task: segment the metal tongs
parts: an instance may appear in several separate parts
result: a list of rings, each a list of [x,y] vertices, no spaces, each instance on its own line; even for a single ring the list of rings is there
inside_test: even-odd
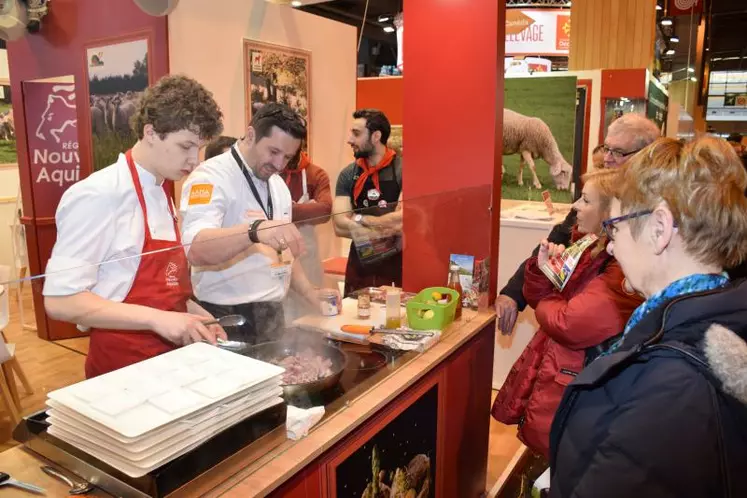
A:
[[[236,314],[231,315],[227,315],[211,321],[205,322],[204,323],[206,326],[218,324],[222,327],[236,327],[244,325],[246,322],[246,318],[242,315]]]
[[[206,326],[218,324],[222,327],[240,327],[246,323],[246,318],[242,315],[234,314],[232,315],[227,315],[211,321],[203,322]],[[246,347],[246,344],[242,342],[230,341],[217,338],[217,346],[231,351],[240,350]],[[208,343],[208,341],[204,340],[200,342]]]

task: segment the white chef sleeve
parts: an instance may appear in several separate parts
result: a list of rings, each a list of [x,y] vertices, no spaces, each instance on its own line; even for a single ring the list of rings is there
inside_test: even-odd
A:
[[[44,296],[68,296],[92,289],[98,280],[99,263],[106,259],[109,249],[115,238],[115,221],[116,199],[113,193],[102,191],[89,182],[81,182],[70,187],[63,195],[56,212],[57,239],[45,270],[45,278],[43,292]]]
[[[191,243],[201,230],[222,227],[227,205],[227,197],[223,188],[204,171],[197,170],[191,174],[183,185],[180,206],[180,212],[182,219],[182,243],[187,246],[187,253]]]

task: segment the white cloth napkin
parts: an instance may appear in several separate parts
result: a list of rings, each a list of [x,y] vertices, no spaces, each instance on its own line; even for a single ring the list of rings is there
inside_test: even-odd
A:
[[[309,431],[315,424],[319,422],[324,415],[325,411],[324,406],[318,406],[307,409],[298,408],[294,406],[288,405],[287,410],[286,428],[287,432],[287,437],[292,440],[297,440],[307,435]]]
[[[535,482],[533,486],[532,493],[532,498],[539,498],[541,490],[546,490],[550,489],[550,468],[548,468]]]
[[[407,351],[416,350],[423,353],[439,341],[441,333],[439,330],[430,330],[425,332],[432,332],[433,336],[422,336],[421,338],[412,340],[399,335],[383,335],[383,341],[385,345],[393,349]]]

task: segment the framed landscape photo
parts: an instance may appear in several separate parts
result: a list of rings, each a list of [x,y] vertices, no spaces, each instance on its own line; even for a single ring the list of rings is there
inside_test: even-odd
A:
[[[96,171],[115,162],[120,152],[127,150],[137,141],[137,135],[131,126],[130,122],[143,92],[152,83],[149,71],[150,44],[147,35],[133,38],[120,38],[97,43],[86,47],[86,72],[88,87],[92,141],[93,170]]]
[[[285,104],[306,120],[309,138],[311,133],[311,116],[310,107],[311,99],[310,74],[311,54],[307,51],[245,39],[244,44],[245,104],[246,124],[247,128],[254,113],[264,105],[271,102]]]

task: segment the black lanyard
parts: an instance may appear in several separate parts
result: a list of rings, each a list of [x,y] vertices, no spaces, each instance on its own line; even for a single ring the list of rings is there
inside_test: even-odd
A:
[[[242,172],[256,200],[269,220],[273,220],[273,206],[270,186],[268,180],[268,206],[265,208],[257,189],[247,169],[244,165],[244,163],[236,149],[236,146],[232,146],[231,151],[232,155],[238,166]]]

